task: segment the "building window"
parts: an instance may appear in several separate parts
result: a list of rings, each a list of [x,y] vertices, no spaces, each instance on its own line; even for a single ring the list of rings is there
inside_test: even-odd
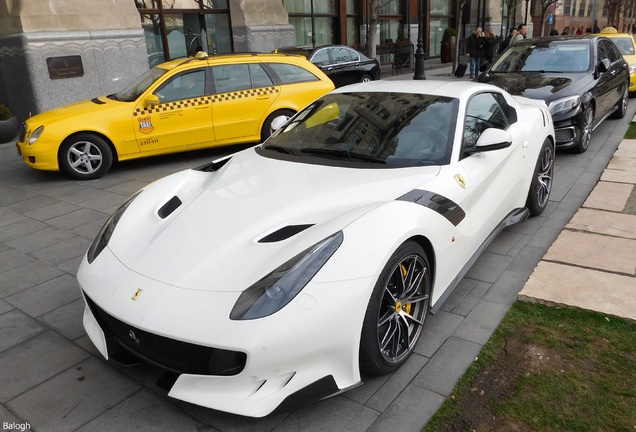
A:
[[[289,16],[289,23],[295,28],[296,42],[297,46],[305,46],[331,44],[335,43],[337,39],[336,30],[338,21],[336,4],[336,0],[283,0],[283,4]]]
[[[166,60],[194,55],[198,51],[204,51],[210,53],[228,53],[233,51],[230,18],[228,6],[228,0],[192,0],[166,1],[160,2],[156,0],[134,0],[140,16],[147,47],[149,65],[152,67]]]

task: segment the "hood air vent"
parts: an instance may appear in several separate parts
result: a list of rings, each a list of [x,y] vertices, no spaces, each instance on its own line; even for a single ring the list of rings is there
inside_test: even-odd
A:
[[[164,219],[174,212],[178,207],[182,205],[182,201],[176,196],[172,198],[158,210],[158,216],[162,219]]]
[[[299,233],[314,225],[312,224],[304,224],[302,225],[290,225],[282,228],[274,232],[269,234],[258,241],[260,243],[269,243],[278,242],[289,238]]]

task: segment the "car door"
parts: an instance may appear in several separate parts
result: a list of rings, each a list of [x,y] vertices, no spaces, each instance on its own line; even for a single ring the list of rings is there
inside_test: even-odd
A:
[[[459,165],[464,171],[458,173],[471,195],[469,211],[475,230],[475,240],[478,246],[508,214],[512,209],[512,203],[518,201],[520,185],[512,180],[521,178],[516,172],[523,158],[522,147],[527,144],[527,137],[520,127],[511,122],[509,115],[510,109],[501,93],[483,92],[475,95],[468,101],[465,112],[462,149],[473,148],[481,135],[487,128],[495,128],[508,131],[512,138],[512,143],[508,148],[470,154],[462,154]]]
[[[214,139],[211,114],[211,107],[209,101],[206,97],[209,87],[206,83],[207,67],[194,68],[170,76],[160,83],[151,91],[155,102],[154,106],[148,104],[148,97],[141,98],[135,107],[133,115],[133,126],[139,148],[142,153],[153,153],[182,148],[196,148],[208,146]]]
[[[275,101],[280,93],[280,87],[274,84],[260,62],[212,66],[213,84],[212,109],[215,134],[218,143],[241,142],[260,139],[261,133],[261,121],[264,115]]]
[[[629,73],[627,70],[628,67],[617,47],[609,40],[602,40],[600,41],[604,46],[611,64],[609,71],[611,89],[608,98],[608,110],[612,110],[617,105],[623,94],[624,87],[627,83]]]
[[[599,39],[596,46],[597,57],[595,67],[595,71],[597,78],[594,90],[596,98],[595,122],[597,122],[604,118],[613,105],[614,100],[613,89],[614,81],[612,75],[612,66],[606,71],[602,71],[601,66],[601,62],[605,59],[611,63],[612,61],[607,50],[608,46],[604,44],[605,40]]]

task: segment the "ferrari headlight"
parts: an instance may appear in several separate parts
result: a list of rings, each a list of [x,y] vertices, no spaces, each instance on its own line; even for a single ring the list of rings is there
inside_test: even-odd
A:
[[[35,129],[33,133],[29,136],[28,143],[29,144],[33,144],[38,140],[42,133],[44,129],[44,126],[39,126],[39,127]]]
[[[344,234],[340,231],[302,252],[286,262],[243,292],[234,306],[230,314],[230,320],[245,320],[266,317],[280,310],[292,300],[307,284],[329,259],[342,243]]]
[[[549,109],[552,116],[558,115],[562,115],[568,113],[570,117],[578,114],[581,109],[582,105],[580,96],[577,95],[555,100],[549,103]]]
[[[87,253],[87,259],[90,265],[94,260],[108,244],[113,233],[118,223],[125,211],[131,203],[141,192],[141,189],[129,198],[112,214],[100,230]]]

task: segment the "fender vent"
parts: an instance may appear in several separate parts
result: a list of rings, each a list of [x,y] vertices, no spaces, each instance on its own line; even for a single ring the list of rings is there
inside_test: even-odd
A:
[[[92,101],[91,102],[95,103],[96,104],[103,104],[107,103],[100,100],[98,98],[94,98],[90,100]]]
[[[162,219],[164,219],[174,212],[178,207],[182,205],[182,202],[176,195],[167,202],[158,210],[158,216]]]
[[[290,225],[282,228],[274,232],[269,234],[258,241],[260,243],[267,243],[278,242],[289,238],[299,233],[314,225],[312,224],[304,224],[302,225]]]

